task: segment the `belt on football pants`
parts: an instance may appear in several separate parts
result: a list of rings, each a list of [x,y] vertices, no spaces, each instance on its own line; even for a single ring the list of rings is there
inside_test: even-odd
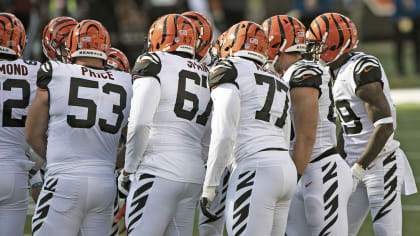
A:
[[[266,148],[258,151],[258,152],[269,151],[289,151],[287,149],[281,148],[276,148],[272,147],[270,148]]]
[[[336,149],[336,147],[332,147],[321,154],[316,158],[311,161],[310,162],[310,163],[314,163],[323,159],[334,154],[337,154],[338,153]]]

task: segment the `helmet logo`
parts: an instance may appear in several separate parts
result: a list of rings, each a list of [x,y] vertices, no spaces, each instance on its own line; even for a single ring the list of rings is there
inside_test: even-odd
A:
[[[182,35],[188,35],[188,34],[187,30],[179,30],[179,34]]]
[[[254,44],[258,44],[258,39],[254,38],[250,38],[250,43]]]
[[[85,36],[81,38],[81,41],[86,42],[91,42],[91,37],[89,37]]]

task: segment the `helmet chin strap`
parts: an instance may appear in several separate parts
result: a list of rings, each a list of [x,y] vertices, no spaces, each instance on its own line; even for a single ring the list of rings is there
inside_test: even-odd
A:
[[[349,40],[351,39],[348,39],[344,47],[342,47],[342,48],[335,58],[333,58],[335,59],[330,62],[332,62],[336,61],[343,53],[343,52],[349,45],[351,41]]]
[[[281,73],[277,71],[274,66],[276,64],[279,57],[283,51],[287,43],[287,39],[285,39],[282,44],[280,48],[276,54],[275,58],[271,61],[267,61],[267,63],[265,63],[264,67],[269,70],[276,73]]]
[[[336,61],[343,53],[346,48],[348,47],[351,42],[351,41],[352,40],[348,39],[344,47],[342,47],[340,51],[335,58],[331,61],[327,62],[325,61],[321,58],[320,57],[319,61],[323,66],[327,66],[332,63]]]
[[[275,66],[274,66],[276,63],[278,59],[279,55],[276,55],[274,59],[266,62],[264,66],[264,68],[269,70],[275,73],[279,73],[275,68]]]
[[[198,62],[205,64],[205,65],[209,65],[211,62],[211,57],[209,53],[209,51],[207,51],[203,58],[200,58],[202,59]]]

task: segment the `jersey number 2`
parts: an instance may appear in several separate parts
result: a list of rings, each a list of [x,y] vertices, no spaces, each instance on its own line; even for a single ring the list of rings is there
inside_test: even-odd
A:
[[[2,127],[24,127],[25,125],[26,116],[23,116],[19,119],[12,118],[12,109],[14,108],[25,109],[29,105],[30,95],[30,87],[29,83],[25,80],[12,79],[8,79],[4,81],[2,91],[11,91],[13,88],[22,89],[22,99],[9,99],[3,102],[3,116]]]
[[[264,121],[269,122],[270,120],[270,113],[273,102],[274,96],[276,91],[280,92],[283,91],[287,94],[288,87],[280,82],[269,76],[258,74],[254,74],[257,85],[263,85],[265,83],[269,85],[266,98],[264,105],[262,109],[256,112],[255,119]],[[289,97],[286,95],[285,103],[281,117],[276,119],[275,125],[280,128],[283,128],[287,116],[287,112],[289,107]]]
[[[75,115],[67,115],[67,122],[71,127],[76,128],[91,128],[95,124],[96,120],[97,107],[96,103],[92,99],[78,98],[78,92],[80,87],[87,88],[99,88],[98,82],[95,81],[72,77],[70,84],[70,90],[68,104],[71,106],[84,107],[88,110],[86,119],[77,119]],[[113,105],[112,112],[118,115],[118,117],[115,125],[109,125],[105,119],[100,118],[98,123],[101,130],[108,133],[115,134],[120,130],[122,122],[124,117],[123,112],[126,106],[126,102],[127,96],[126,92],[122,86],[110,83],[106,83],[102,88],[102,92],[109,95],[111,91],[112,92],[120,95],[120,101],[119,105]]]

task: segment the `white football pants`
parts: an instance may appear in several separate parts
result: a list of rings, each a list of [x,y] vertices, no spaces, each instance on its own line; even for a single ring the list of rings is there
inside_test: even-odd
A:
[[[109,235],[111,229],[113,212],[113,205],[115,200],[116,188],[115,176],[111,174],[108,176],[99,176],[95,177],[79,176],[77,177],[65,175],[61,176],[47,176],[40,194],[32,221],[32,231],[34,236],[77,236],[80,231],[81,236],[100,236]]]
[[[296,168],[287,151],[260,151],[250,158],[245,159],[238,162],[236,167],[233,171],[230,179],[227,194],[225,215],[226,219],[226,227],[229,236],[237,235],[246,236],[284,236],[290,200],[293,194],[297,180]]]
[[[316,236],[320,235],[341,236],[348,235],[347,205],[352,189],[352,176],[351,171],[347,163],[337,154],[333,154],[323,159],[313,163],[309,163],[297,186],[291,202],[288,219],[286,233],[287,236]]]
[[[6,170],[2,171],[4,166],[0,167],[0,171],[2,175],[0,183],[0,236],[23,235],[24,231],[25,222],[28,205],[29,194],[28,177],[28,173],[17,173],[9,172]]]
[[[402,223],[401,188],[406,172],[412,172],[406,169],[404,163],[406,158],[404,153],[400,148],[394,151],[378,157],[371,163],[365,172],[356,190],[351,196],[348,206],[349,232],[349,236],[355,236],[359,230],[370,209],[373,223],[373,229],[376,236],[398,236],[402,235]]]
[[[128,236],[177,236],[192,235],[195,211],[201,193],[202,185],[198,184],[174,181],[149,174],[143,173],[136,174],[136,179],[132,182],[126,204],[126,216],[125,214]]]

